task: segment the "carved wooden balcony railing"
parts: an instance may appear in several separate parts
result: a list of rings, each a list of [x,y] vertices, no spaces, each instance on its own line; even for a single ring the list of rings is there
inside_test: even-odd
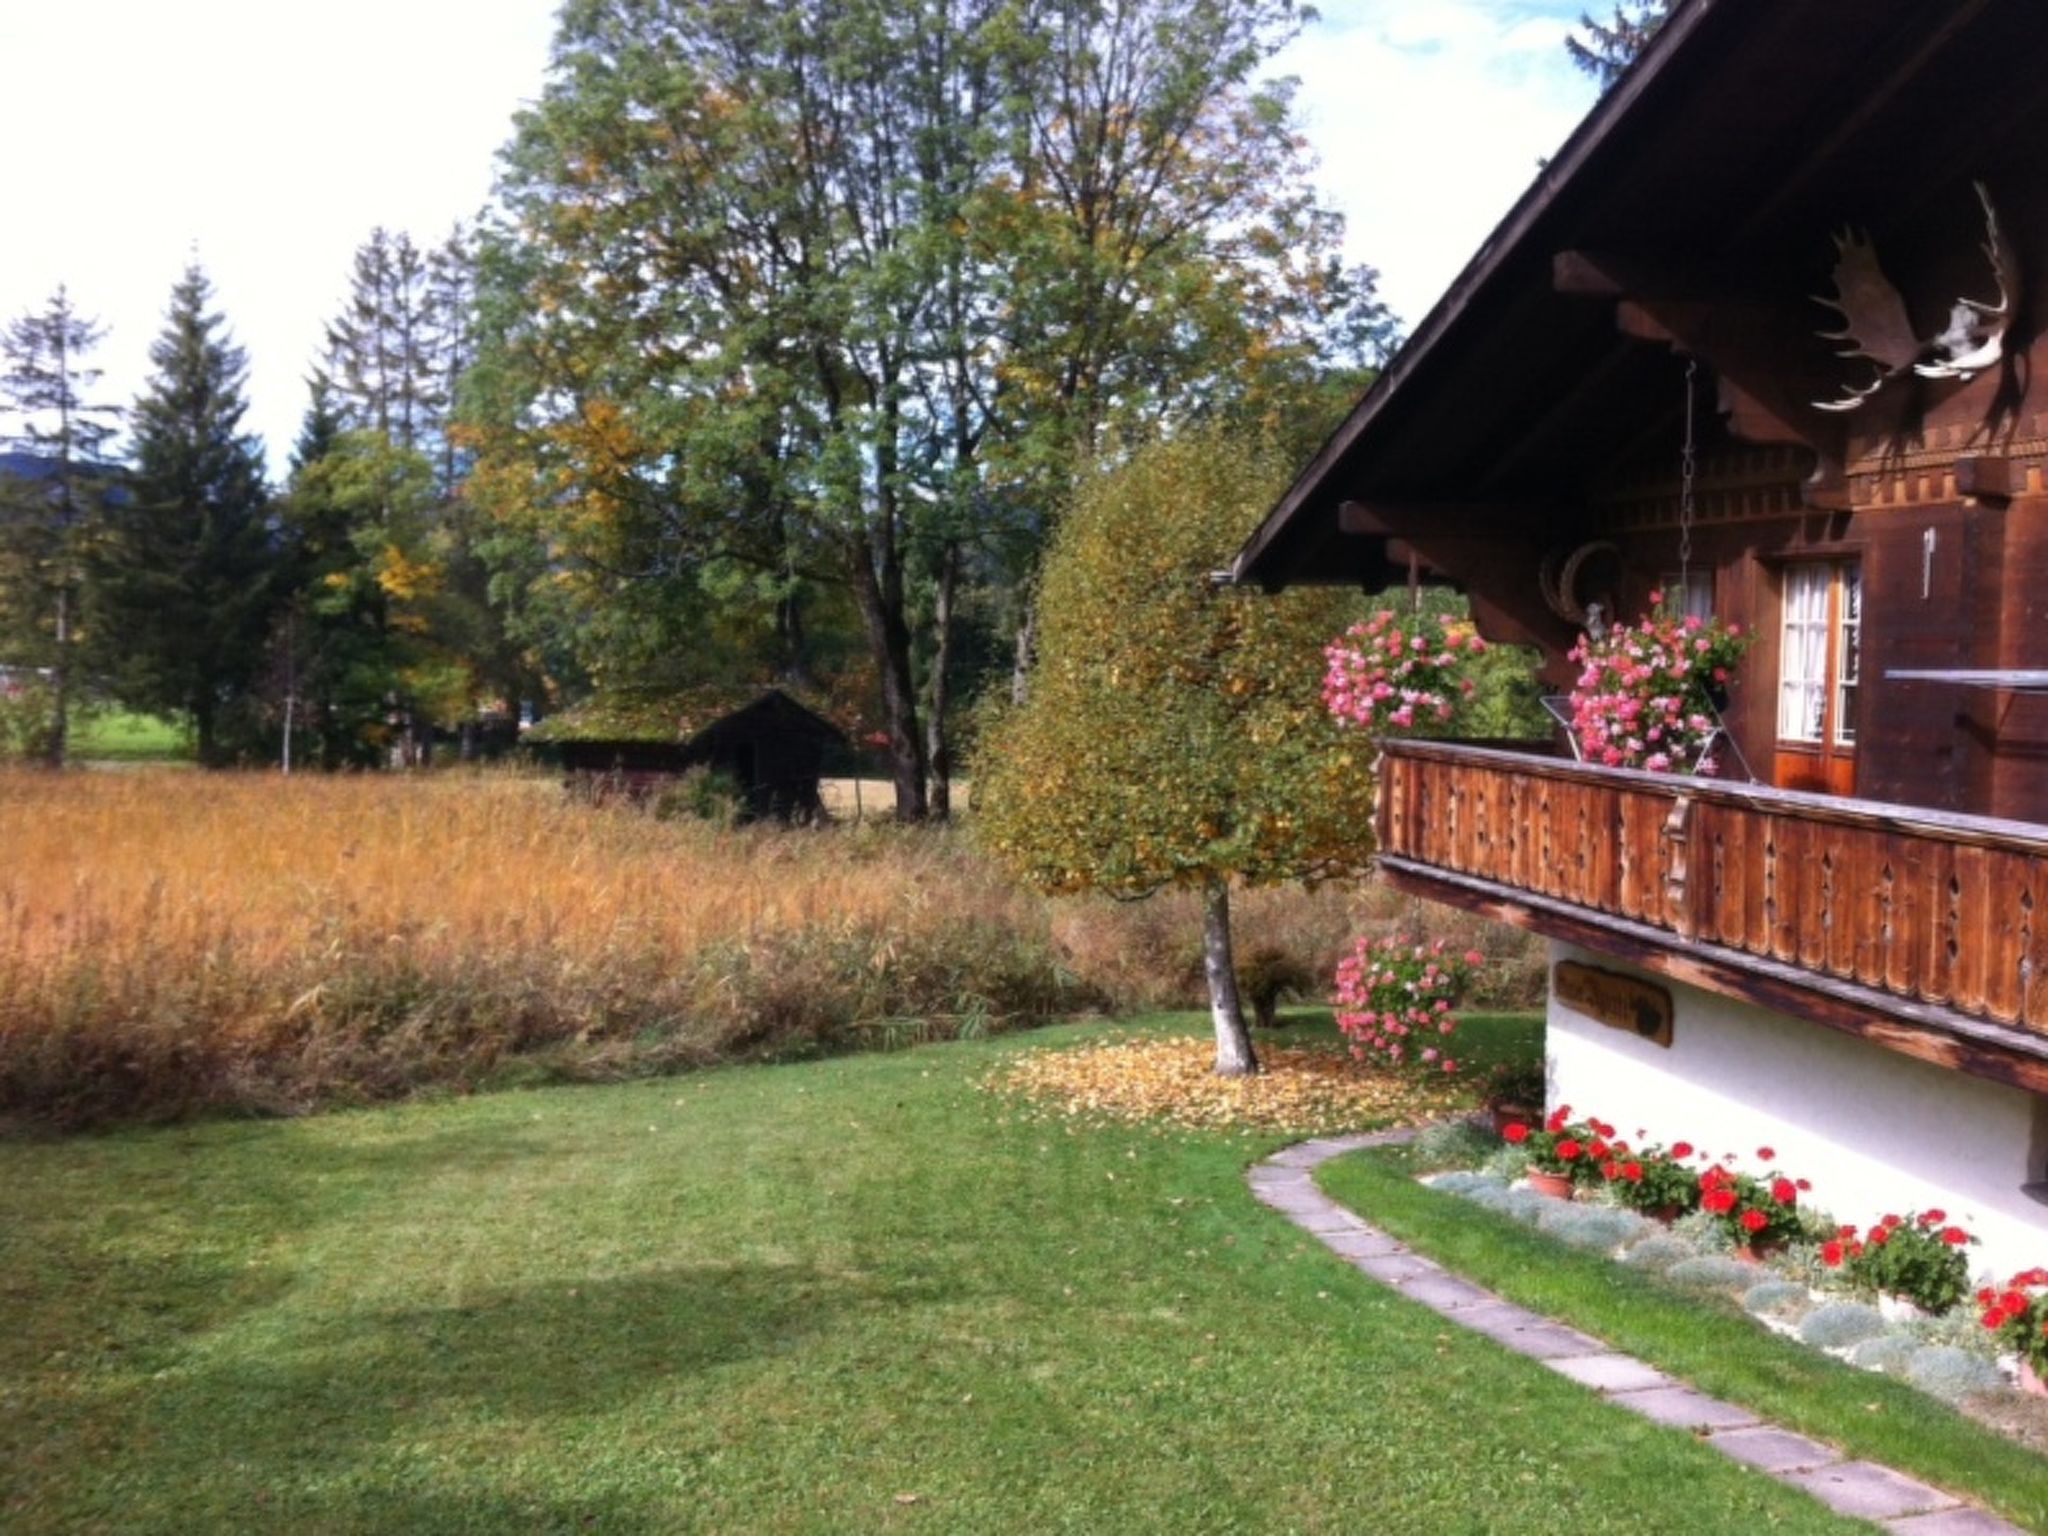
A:
[[[1397,886],[1632,960],[1645,968],[1865,1036],[1930,1061],[2048,1092],[2048,827],[1733,784],[1598,768],[1557,759],[1446,742],[1389,743],[1381,764],[1378,834],[1382,870]]]

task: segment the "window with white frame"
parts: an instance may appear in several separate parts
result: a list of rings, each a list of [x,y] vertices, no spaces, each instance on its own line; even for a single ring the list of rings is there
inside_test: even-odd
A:
[[[1860,676],[1860,647],[1863,616],[1861,570],[1854,562],[1800,563],[1785,567],[1779,676],[1780,696],[1778,735],[1782,742],[1847,749],[1856,743],[1855,707]]]

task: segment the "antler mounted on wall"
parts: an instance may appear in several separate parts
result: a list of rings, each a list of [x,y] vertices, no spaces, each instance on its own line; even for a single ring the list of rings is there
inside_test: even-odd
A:
[[[1931,379],[1967,379],[2000,361],[2018,298],[2018,269],[1986,188],[1979,182],[1974,186],[1985,213],[1987,234],[1982,247],[1997,286],[1998,300],[1988,304],[1960,296],[1951,307],[1947,327],[1924,341],[1915,334],[1903,297],[1879,266],[1875,250],[1867,236],[1846,230],[1834,237],[1838,255],[1833,275],[1835,294],[1815,301],[1836,310],[1845,322],[1840,330],[1819,333],[1824,340],[1846,343],[1839,356],[1873,363],[1877,371],[1868,384],[1847,386],[1835,400],[1813,402],[1818,409],[1837,412],[1854,411],[1907,369]]]

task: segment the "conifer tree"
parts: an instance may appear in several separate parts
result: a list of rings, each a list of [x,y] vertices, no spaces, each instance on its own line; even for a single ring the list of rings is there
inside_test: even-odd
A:
[[[0,408],[16,416],[16,431],[0,436],[0,446],[23,449],[39,462],[34,491],[10,498],[0,575],[14,592],[9,606],[24,617],[30,659],[46,661],[50,679],[51,718],[44,751],[50,766],[63,766],[66,755],[88,549],[100,530],[111,473],[104,456],[116,429],[118,410],[91,398],[101,374],[86,359],[106,334],[95,322],[80,315],[61,284],[43,309],[17,318],[0,337]]]
[[[1567,36],[1565,44],[1568,55],[1579,69],[1595,78],[1603,90],[1612,85],[1652,39],[1669,14],[1674,0],[1622,0],[1614,6],[1610,21],[1595,21],[1590,11],[1580,13],[1579,31]]]
[[[222,719],[247,698],[280,589],[280,554],[273,536],[259,441],[243,432],[247,356],[226,334],[207,276],[194,262],[174,286],[162,333],[150,349],[153,375],[135,406],[132,490],[111,518],[115,535],[101,556],[103,601],[122,638],[116,683],[125,701],[141,708],[189,715],[202,764],[222,761]]]

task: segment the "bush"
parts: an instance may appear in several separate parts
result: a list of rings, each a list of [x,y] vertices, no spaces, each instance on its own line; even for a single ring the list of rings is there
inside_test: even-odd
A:
[[[1843,1349],[1887,1332],[1887,1322],[1875,1308],[1856,1302],[1835,1302],[1821,1306],[1807,1316],[1799,1326],[1799,1336],[1804,1343],[1824,1349]]]
[[[729,773],[699,765],[689,769],[672,783],[661,789],[651,808],[657,820],[689,818],[725,827],[734,826],[742,819],[746,808],[745,791]]]
[[[1872,1337],[1853,1346],[1850,1353],[1850,1362],[1861,1368],[1880,1371],[1889,1375],[1903,1376],[1912,1358],[1927,1347],[1909,1333],[1895,1332]]]
[[[1678,1238],[1667,1233],[1659,1233],[1648,1236],[1628,1249],[1622,1256],[1622,1261],[1631,1266],[1655,1272],[1664,1272],[1679,1264],[1699,1257],[1698,1250]]]
[[[1609,1252],[1643,1234],[1648,1224],[1639,1216],[1618,1208],[1569,1204],[1552,1201],[1554,1209],[1544,1213],[1536,1222],[1539,1229],[1574,1247],[1604,1252]]]
[[[1745,1291],[1755,1283],[1756,1267],[1738,1260],[1720,1255],[1708,1255],[1683,1260],[1670,1266],[1664,1273],[1675,1283],[1695,1288]]]
[[[1278,1006],[1282,1000],[1300,1000],[1316,986],[1316,978],[1307,964],[1279,944],[1263,943],[1253,947],[1238,967],[1240,995],[1253,1009],[1255,1023],[1261,1028],[1272,1029],[1279,1024]]]
[[[1802,1313],[1808,1309],[1810,1300],[1806,1287],[1794,1282],[1768,1279],[1753,1286],[1742,1297],[1744,1308],[1753,1313],[1776,1317],[1786,1317]]]
[[[1991,1363],[1967,1351],[1949,1346],[1931,1346],[1920,1349],[1912,1355],[1903,1373],[1911,1384],[1945,1401],[1955,1402],[1972,1395],[2000,1390],[2006,1386],[2005,1377]]]
[[[1505,1190],[1505,1183],[1489,1173],[1467,1170],[1455,1170],[1431,1176],[1428,1180],[1430,1187],[1441,1192],[1468,1197],[1481,1190]]]
[[[1425,1169],[1471,1169],[1487,1163],[1498,1143],[1490,1130],[1468,1119],[1450,1119],[1436,1122],[1423,1130],[1413,1145],[1413,1154],[1416,1164]]]

